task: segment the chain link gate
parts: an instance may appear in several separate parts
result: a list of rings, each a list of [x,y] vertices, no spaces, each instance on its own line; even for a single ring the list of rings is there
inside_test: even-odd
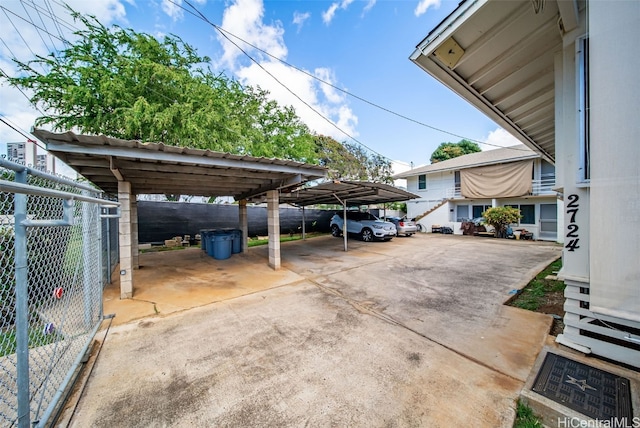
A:
[[[102,320],[102,290],[105,272],[110,272],[115,262],[112,235],[116,236],[115,252],[117,256],[117,226],[113,227],[114,214],[107,212],[116,202],[99,199],[100,192],[87,185],[44,173],[0,158],[0,426],[45,426],[58,408],[70,383]],[[109,245],[103,249],[105,237]],[[107,225],[107,232],[103,231],[103,224]]]

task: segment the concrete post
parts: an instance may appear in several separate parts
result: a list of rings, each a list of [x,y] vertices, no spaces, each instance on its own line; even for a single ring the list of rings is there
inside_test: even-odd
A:
[[[247,201],[244,199],[239,201],[239,224],[242,234],[241,242],[241,246],[243,254],[248,254],[248,224],[247,205]]]
[[[131,226],[132,248],[132,265],[133,269],[139,269],[139,259],[138,236],[138,225],[137,202],[136,195],[131,195]]]
[[[121,215],[119,219],[119,241],[120,279],[121,299],[128,299],[133,297],[133,263],[132,240],[131,207],[131,183],[119,180],[118,185],[118,199],[121,205]]]
[[[269,237],[268,249],[269,255],[269,264],[274,270],[278,270],[281,266],[280,249],[280,233],[279,210],[279,195],[277,190],[271,190],[267,192],[268,233]]]
[[[25,166],[30,166],[34,169],[37,169],[37,150],[34,140],[28,139],[25,144],[25,152],[24,156]]]
[[[52,154],[48,153],[46,155],[46,169],[49,173],[54,174],[56,173],[55,162],[55,158]]]

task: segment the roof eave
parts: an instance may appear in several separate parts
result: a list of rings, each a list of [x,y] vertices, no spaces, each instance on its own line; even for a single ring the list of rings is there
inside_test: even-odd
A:
[[[539,144],[518,125],[507,116],[504,112],[478,91],[455,71],[455,67],[451,69],[437,58],[435,53],[437,49],[451,38],[454,38],[463,25],[468,23],[475,19],[474,15],[482,8],[491,2],[488,0],[468,0],[461,3],[456,10],[431,31],[427,37],[419,43],[409,59],[434,78],[474,106],[524,144],[541,155],[547,161],[554,163],[555,154],[546,150]],[[483,34],[478,34],[475,38],[480,39]]]

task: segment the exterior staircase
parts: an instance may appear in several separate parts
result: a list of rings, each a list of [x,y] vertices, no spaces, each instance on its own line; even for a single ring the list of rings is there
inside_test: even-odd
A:
[[[439,208],[448,202],[450,199],[445,198],[440,202],[427,211],[417,216],[416,216],[414,221],[417,222],[421,219],[425,217]]]

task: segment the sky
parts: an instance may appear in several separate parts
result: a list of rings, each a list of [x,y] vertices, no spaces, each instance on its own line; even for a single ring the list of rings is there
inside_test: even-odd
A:
[[[211,58],[210,68],[246,84],[268,90],[271,96],[282,105],[292,105],[301,119],[316,133],[331,136],[339,141],[356,142],[394,162],[394,173],[429,163],[429,157],[441,142],[459,142],[462,137],[479,142],[483,150],[517,144],[517,140],[472,106],[412,63],[409,58],[418,43],[457,6],[458,0],[189,0],[66,0],[77,11],[93,15],[105,26],[116,25],[161,38],[169,33],[179,36],[202,55]],[[74,42],[73,29],[78,27],[59,0],[1,0],[0,5],[0,71],[8,75],[17,73],[12,57],[24,61],[64,49],[62,39]],[[0,153],[6,153],[6,143],[24,141],[40,112],[29,104],[27,92],[23,93],[0,79]]]

